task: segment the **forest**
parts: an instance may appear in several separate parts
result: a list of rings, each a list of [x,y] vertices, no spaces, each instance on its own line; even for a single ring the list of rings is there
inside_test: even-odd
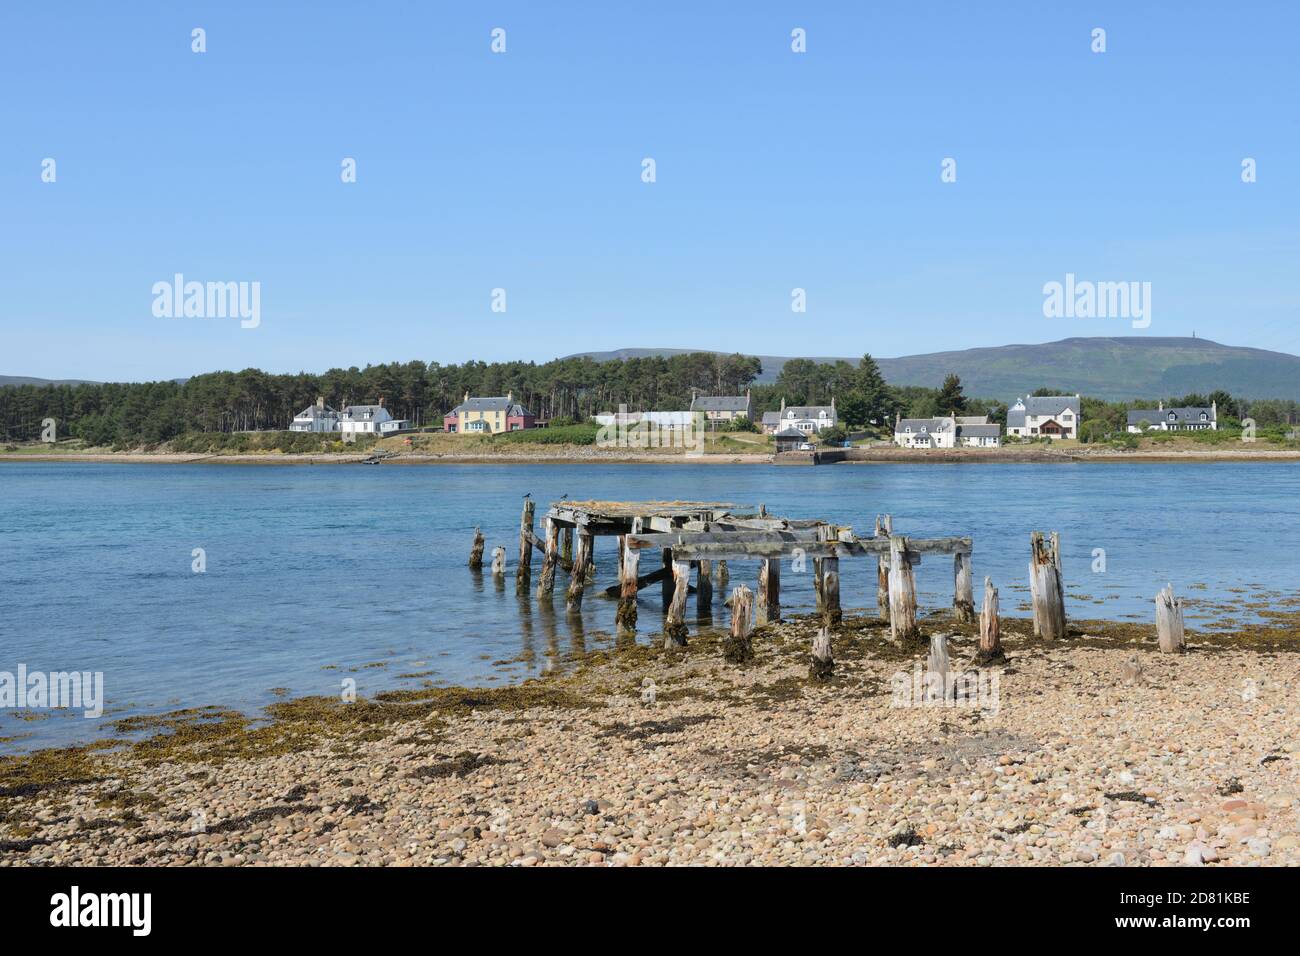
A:
[[[788,360],[775,384],[754,385],[762,370],[759,359],[739,354],[691,353],[600,362],[587,358],[567,358],[544,363],[520,362],[445,364],[417,360],[311,373],[274,374],[255,369],[206,373],[184,381],[0,387],[0,432],[8,443],[40,440],[44,420],[55,419],[58,438],[75,437],[95,446],[154,446],[193,433],[231,433],[287,429],[294,415],[322,396],[333,408],[383,401],[394,417],[408,419],[418,427],[440,427],[443,414],[459,403],[466,392],[480,396],[511,394],[543,421],[578,422],[624,403],[630,411],[688,409],[692,394],[738,394],[751,390],[755,419],[782,404],[828,404],[834,396],[841,421],[850,429],[887,428],[897,414],[920,418],[938,414],[989,414],[993,421],[1005,423],[1006,397],[966,397],[956,376],[951,375],[940,389],[888,386],[870,354],[854,363],[821,364],[805,359]],[[1166,404],[1198,404],[1217,399],[1221,424],[1251,414],[1262,428],[1296,421],[1295,401],[1239,401],[1220,391],[1210,396],[1165,396]],[[1122,431],[1125,411],[1131,405],[1156,403],[1109,403],[1085,398],[1083,418],[1101,423],[1085,431],[1084,438]],[[1055,393],[1047,386],[1035,394]]]

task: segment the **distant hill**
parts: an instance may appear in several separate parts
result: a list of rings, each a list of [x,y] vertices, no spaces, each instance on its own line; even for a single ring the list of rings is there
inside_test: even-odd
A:
[[[53,380],[21,376],[10,376],[0,375],[0,387],[11,385],[15,386],[22,385],[33,385],[37,386],[54,385],[64,385],[97,384],[84,380]]]
[[[876,357],[884,378],[891,384],[938,387],[949,372],[960,376],[966,395],[1007,400],[1045,386],[1113,401],[1172,396],[1223,389],[1239,397],[1300,399],[1300,356],[1254,348],[1223,345],[1206,339],[1183,337],[1077,337],[1044,344],[999,346],[889,358]],[[616,351],[579,353],[599,361],[696,351],[688,349],[621,349]],[[758,382],[774,382],[788,356],[758,356],[764,365]],[[837,362],[837,357],[814,357],[817,362]],[[842,357],[855,365],[860,356]]]

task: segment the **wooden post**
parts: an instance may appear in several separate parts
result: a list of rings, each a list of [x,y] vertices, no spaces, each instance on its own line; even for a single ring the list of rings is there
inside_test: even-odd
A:
[[[596,579],[596,574],[594,550],[596,537],[593,535],[589,537],[586,569],[585,573],[586,583],[594,583]]]
[[[747,587],[741,584],[733,592],[730,600],[732,616],[730,634],[724,643],[724,658],[728,663],[739,664],[747,662],[754,657],[752,635],[754,627],[754,593]]]
[[[1064,608],[1062,579],[1060,567],[1059,536],[1054,531],[1051,535],[1050,545],[1044,541],[1043,533],[1036,531],[1031,533],[1031,560],[1029,565],[1030,583],[1034,620],[1034,636],[1049,640],[1063,639],[1066,635],[1066,621]]]
[[[842,612],[840,604],[840,577],[838,556],[829,556],[820,560],[819,583],[819,597],[821,598],[822,618],[824,625],[831,628],[838,627],[842,622]],[[828,527],[824,540],[836,540],[836,530]]]
[[[480,528],[476,527],[474,539],[468,562],[468,567],[473,570],[480,570],[483,564],[484,537]]]
[[[684,620],[686,603],[689,590],[690,564],[688,560],[673,560],[672,564],[674,587],[673,597],[669,606],[664,632],[664,645],[665,649],[677,646],[685,646],[687,642],[687,628]]]
[[[554,589],[555,571],[558,558],[558,526],[555,520],[548,517],[545,521],[545,549],[538,591],[539,597],[552,595]]]
[[[1185,637],[1182,601],[1174,596],[1171,583],[1156,595],[1156,623],[1159,648],[1162,653],[1179,653],[1185,649]]]
[[[623,633],[635,633],[637,619],[637,605],[638,569],[640,550],[636,548],[626,547],[626,542],[620,537],[622,556],[620,571],[620,597],[616,617],[617,629]]]
[[[662,548],[661,553],[662,568],[666,572],[661,582],[661,588],[663,607],[666,613],[672,601],[674,594],[673,563],[672,552],[670,548]]]
[[[877,589],[878,610],[880,619],[886,621],[890,620],[889,587],[889,578],[890,560],[888,555],[879,554],[877,564]],[[875,529],[875,536],[892,536],[892,515],[877,515]]]
[[[979,621],[980,630],[979,637],[979,646],[976,657],[977,662],[983,664],[1005,659],[1000,642],[1000,627],[998,591],[992,586],[990,578],[986,576],[984,584],[984,599]]]
[[[706,620],[711,618],[712,614],[713,593],[712,562],[708,559],[700,559],[697,563],[697,617]]]
[[[833,661],[829,627],[821,627],[813,640],[809,679],[820,681],[827,681],[833,676]]]
[[[927,662],[926,700],[945,700],[949,699],[952,682],[949,675],[949,662],[948,639],[945,635],[936,634],[931,637],[930,649]]]
[[[717,588],[720,593],[726,593],[729,582],[729,570],[726,560],[719,560],[717,570]]]
[[[917,604],[914,576],[909,559],[906,536],[890,536],[890,549],[889,598],[891,640],[897,643],[913,640],[920,636],[917,623]]]
[[[585,569],[588,558],[588,550],[590,546],[591,536],[584,528],[578,532],[578,542],[567,594],[567,605],[570,610],[577,609],[581,607],[586,581]]]
[[[973,600],[973,586],[971,568],[971,554],[958,552],[954,556],[954,596],[953,600],[954,614],[957,623],[970,624],[975,622],[976,618]]]
[[[491,569],[493,575],[499,577],[504,575],[506,564],[506,551],[504,547],[497,546],[492,552],[492,560]]]
[[[760,563],[756,618],[757,625],[762,626],[780,621],[780,558],[765,558]]]
[[[527,594],[531,573],[531,563],[533,547],[532,543],[535,503],[532,498],[525,498],[521,517],[519,551],[519,561],[516,574],[517,591]]]
[[[571,569],[573,556],[573,543],[574,527],[571,525],[566,525],[563,529],[561,540],[561,554],[565,562]]]

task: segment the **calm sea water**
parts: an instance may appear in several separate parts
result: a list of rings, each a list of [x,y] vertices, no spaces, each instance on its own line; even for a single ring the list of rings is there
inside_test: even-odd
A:
[[[580,617],[565,614],[561,573],[554,607],[515,596],[513,575],[521,497],[527,491],[544,506],[557,498],[714,500],[766,505],[776,515],[825,518],[870,532],[876,512],[893,513],[897,532],[917,536],[973,535],[976,584],[989,574],[1001,591],[1004,614],[1025,615],[1028,534],[1034,528],[1061,532],[1069,614],[1077,618],[1152,619],[1152,595],[1168,581],[1189,598],[1191,627],[1248,615],[1246,603],[1300,586],[1300,468],[1286,464],[843,465],[815,468],[727,465],[596,465],[282,466],[2,463],[0,472],[0,671],[103,671],[107,708],[100,722],[64,713],[31,716],[0,709],[0,752],[101,737],[114,717],[214,704],[256,710],[280,695],[338,694],[343,678],[355,679],[359,695],[422,684],[501,683],[520,679],[612,642],[615,603],[590,590]],[[488,548],[506,546],[510,570],[503,588],[465,567],[474,525],[485,530]],[[951,602],[952,560],[928,556],[916,572],[923,609],[945,607]],[[875,607],[874,563],[841,561],[844,607]],[[786,569],[781,602],[792,611],[812,607],[812,578]],[[662,618],[657,586],[643,591],[639,640],[658,633]],[[600,589],[614,581],[614,543],[604,538],[596,548]],[[731,562],[732,585],[756,578],[756,564]],[[191,571],[195,548],[206,552],[206,573]],[[1097,548],[1105,550],[1105,572],[1093,572]]]

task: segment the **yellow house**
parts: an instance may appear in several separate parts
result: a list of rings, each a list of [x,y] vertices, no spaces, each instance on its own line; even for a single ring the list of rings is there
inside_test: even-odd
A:
[[[449,433],[492,434],[535,427],[535,416],[520,404],[513,401],[513,393],[509,391],[505,397],[481,397],[473,398],[466,392],[462,403],[444,415],[444,431]]]

